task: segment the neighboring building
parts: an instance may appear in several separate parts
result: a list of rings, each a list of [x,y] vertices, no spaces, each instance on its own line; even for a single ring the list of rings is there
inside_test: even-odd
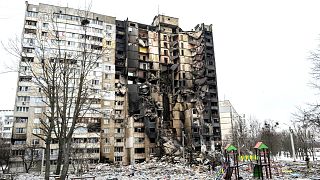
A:
[[[13,110],[0,110],[0,138],[3,139],[10,141],[12,137],[13,118]]]
[[[156,16],[151,25],[147,25],[129,21],[120,21],[112,17],[74,9],[43,4],[35,5],[26,3],[26,13],[22,46],[26,54],[21,60],[20,69],[14,114],[13,145],[14,149],[21,149],[22,145],[38,143],[40,147],[45,144],[33,135],[40,132],[40,119],[45,118],[42,113],[46,107],[40,94],[41,89],[31,81],[32,77],[25,66],[26,61],[33,63],[37,62],[34,45],[36,36],[47,36],[50,32],[50,28],[56,24],[59,29],[59,36],[63,42],[62,46],[65,52],[81,52],[84,32],[81,25],[82,14],[86,14],[89,21],[87,39],[86,43],[98,50],[105,50],[103,57],[90,77],[97,92],[103,92],[103,96],[96,97],[93,107],[96,111],[88,113],[80,122],[84,124],[83,128],[78,128],[73,137],[73,142],[79,146],[77,152],[93,152],[94,156],[87,157],[89,163],[104,162],[113,162],[126,165],[135,162],[149,161],[151,154],[158,155],[163,153],[163,143],[171,140],[181,142],[184,133],[186,146],[195,151],[206,151],[221,150],[221,132],[220,128],[217,85],[212,33],[212,25],[197,24],[194,31],[183,31],[179,26],[177,18],[161,15]],[[56,163],[58,144],[52,144],[51,157],[52,164]],[[100,128],[88,130],[93,123]],[[45,18],[49,13],[54,14],[54,18]]]
[[[225,145],[233,142],[235,134],[237,131],[235,130],[236,126],[241,118],[242,118],[237,112],[229,100],[219,101],[220,119],[221,128],[222,140],[222,144]]]

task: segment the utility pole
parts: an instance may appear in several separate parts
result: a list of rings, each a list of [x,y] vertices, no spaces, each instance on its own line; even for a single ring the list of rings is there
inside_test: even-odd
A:
[[[293,135],[293,131],[290,127],[289,129],[290,133],[291,144],[293,155],[293,162],[297,161],[296,160],[296,157],[294,145],[293,137],[292,133]]]

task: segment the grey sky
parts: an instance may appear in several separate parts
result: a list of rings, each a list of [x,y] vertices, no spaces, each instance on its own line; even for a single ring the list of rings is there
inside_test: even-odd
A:
[[[296,106],[303,105],[308,102],[316,102],[315,91],[307,85],[311,79],[309,73],[310,63],[307,59],[310,50],[316,48],[319,42],[320,26],[319,20],[320,14],[320,1],[312,0],[305,1],[301,0],[270,0],[266,1],[248,0],[235,0],[181,1],[165,0],[159,1],[151,0],[131,1],[117,1],[93,0],[91,11],[116,17],[121,20],[128,18],[130,20],[150,24],[157,13],[159,4],[160,13],[179,18],[182,29],[189,30],[199,23],[213,24],[215,52],[217,67],[219,95],[220,100],[229,99],[240,114],[253,115],[262,120],[267,119],[272,119],[276,121],[289,121]],[[25,4],[23,0],[2,1],[0,8],[0,40],[5,41],[21,34],[24,17]],[[0,74],[0,109],[13,109],[17,77],[16,73]],[[43,3],[84,9],[89,0],[71,0],[67,1],[61,0],[30,0],[29,3]],[[5,64],[12,64],[14,57],[10,56],[1,48],[0,53],[0,72],[6,71]]]

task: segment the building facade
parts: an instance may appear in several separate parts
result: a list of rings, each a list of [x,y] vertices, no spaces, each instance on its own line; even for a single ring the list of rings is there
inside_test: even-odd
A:
[[[222,139],[222,144],[225,145],[234,142],[237,135],[235,134],[238,132],[236,128],[237,128],[240,121],[243,117],[237,113],[237,112],[229,100],[219,101],[220,119],[220,120]]]
[[[5,140],[10,141],[12,137],[13,117],[13,110],[0,110],[0,139],[4,139]]]
[[[79,126],[73,134],[73,142],[75,146],[75,152],[89,163],[104,162],[112,162],[125,165],[136,162],[148,161],[152,155],[161,155],[167,152],[162,146],[167,142],[171,141],[181,145],[183,136],[187,148],[191,152],[200,152],[221,150],[221,130],[220,126],[216,72],[212,33],[212,25],[198,24],[193,31],[183,31],[179,26],[177,18],[161,15],[156,16],[150,25],[143,24],[127,20],[121,21],[113,17],[80,10],[43,4],[35,5],[26,3],[26,10],[25,23],[23,31],[22,54],[14,114],[14,121],[12,141],[13,147],[19,152],[24,145],[37,143],[40,147],[45,145],[35,134],[41,134],[41,121],[47,119],[43,115],[47,108],[44,97],[38,84],[34,82],[32,74],[41,60],[38,55],[38,37],[45,37],[47,42],[54,43],[55,39],[59,36],[59,51],[72,58],[73,54],[82,52],[84,46],[97,53],[101,54],[101,58],[96,62],[96,66],[88,76],[93,94],[90,98],[90,110],[77,122]],[[54,140],[51,149],[51,162],[55,165],[58,151],[58,142]],[[44,50],[51,52],[57,52],[57,47],[52,44]],[[88,20],[85,30],[82,23],[83,19]],[[50,56],[50,52],[45,55]]]

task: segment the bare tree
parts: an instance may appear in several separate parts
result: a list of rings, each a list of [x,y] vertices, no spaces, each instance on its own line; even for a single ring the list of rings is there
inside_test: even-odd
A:
[[[20,156],[22,160],[24,168],[25,168],[26,173],[30,173],[29,172],[30,169],[38,164],[40,164],[39,163],[41,159],[41,155],[40,150],[38,145],[32,144],[34,145],[28,145],[24,146],[24,155]]]
[[[2,139],[0,139],[0,163],[1,169],[3,173],[8,173],[9,171],[9,166],[11,154],[11,143],[6,141]]]

